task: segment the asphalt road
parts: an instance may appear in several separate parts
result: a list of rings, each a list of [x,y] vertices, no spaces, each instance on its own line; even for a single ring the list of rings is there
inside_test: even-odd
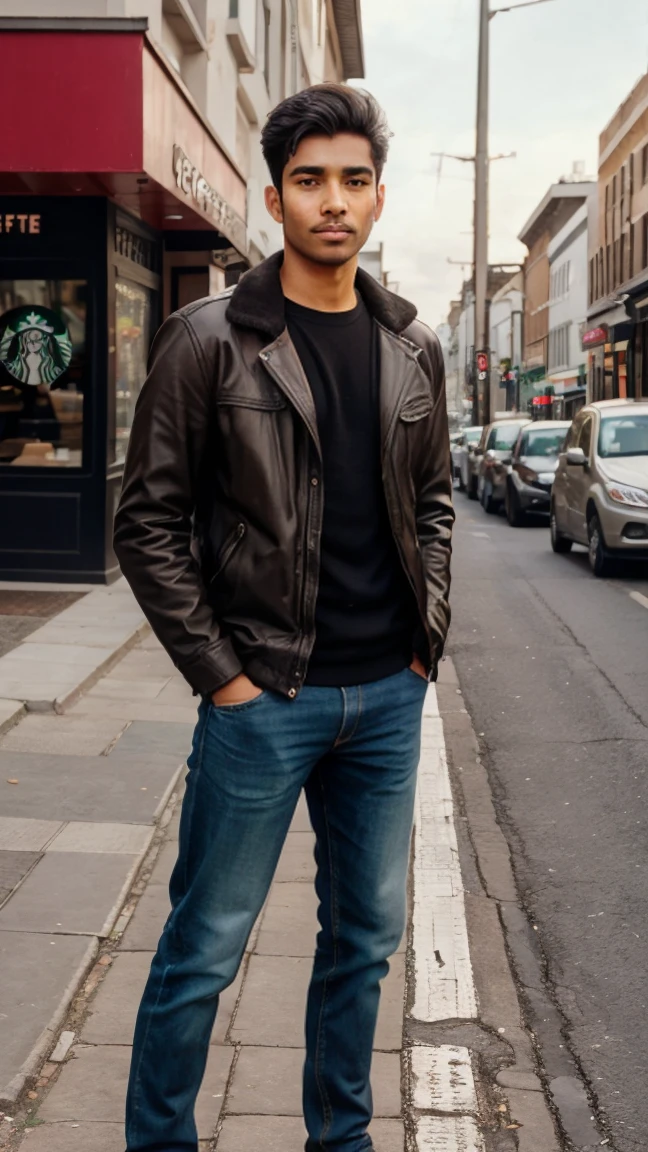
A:
[[[596,1146],[584,1107],[570,1109],[570,1086],[584,1080],[592,1107],[585,1110],[597,1118],[609,1150],[633,1152],[648,1149],[648,776],[648,573],[629,568],[614,580],[598,581],[590,574],[584,549],[562,557],[552,554],[546,525],[512,530],[501,516],[487,516],[478,504],[455,492],[457,519],[453,568],[451,651],[467,705],[482,745],[500,821],[509,842],[519,890],[539,947],[542,979],[525,978],[525,941],[510,940],[515,963],[519,965],[527,1023],[535,1031],[548,1082],[554,1085],[564,1127],[571,1139],[565,1147],[583,1148]]]

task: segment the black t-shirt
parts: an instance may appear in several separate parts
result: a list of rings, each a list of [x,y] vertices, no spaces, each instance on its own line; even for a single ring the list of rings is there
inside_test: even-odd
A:
[[[352,311],[342,313],[318,312],[286,300],[287,324],[314,397],[323,461],[324,503],[319,591],[316,607],[316,638],[305,683],[322,686],[347,686],[371,682],[402,671],[412,660],[416,615],[414,596],[402,567],[389,523],[382,480],[379,399],[378,335],[373,321],[361,299]]]

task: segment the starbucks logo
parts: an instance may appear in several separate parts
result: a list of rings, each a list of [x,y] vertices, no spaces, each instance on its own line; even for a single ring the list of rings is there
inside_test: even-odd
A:
[[[60,317],[52,309],[29,305],[13,309],[0,317],[0,362],[13,377],[24,384],[36,386],[48,386],[66,371],[72,356],[72,346],[68,331]]]

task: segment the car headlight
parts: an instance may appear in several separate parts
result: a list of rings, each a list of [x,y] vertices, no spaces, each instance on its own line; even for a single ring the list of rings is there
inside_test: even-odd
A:
[[[540,472],[538,478],[541,484],[552,485],[554,481],[555,477],[555,472]]]
[[[612,500],[621,504],[628,506],[643,508],[648,508],[648,491],[626,485],[610,482],[605,485],[608,494]]]

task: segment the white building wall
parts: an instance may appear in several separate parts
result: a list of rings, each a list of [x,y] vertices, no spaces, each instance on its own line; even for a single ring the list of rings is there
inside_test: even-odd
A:
[[[574,215],[552,241],[549,247],[550,277],[549,330],[549,378],[559,388],[562,382],[578,375],[579,367],[586,364],[586,353],[582,352],[580,335],[581,325],[586,321],[588,302],[588,229],[589,204],[585,203]]]

